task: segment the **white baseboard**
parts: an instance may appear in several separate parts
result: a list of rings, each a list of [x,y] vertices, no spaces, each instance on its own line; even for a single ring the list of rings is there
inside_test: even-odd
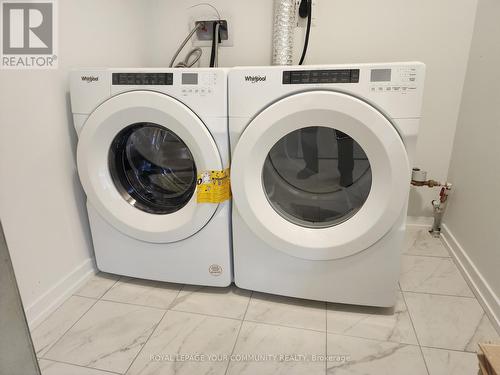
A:
[[[433,217],[423,216],[407,216],[406,220],[406,224],[408,225],[421,226],[432,226],[433,222]]]
[[[442,226],[441,234],[445,244],[448,248],[458,267],[468,282],[477,298],[477,299],[484,309],[498,333],[500,334],[500,298],[493,291],[490,286],[481,273],[472,261],[465,250],[460,244],[456,238],[446,225],[445,223]]]
[[[46,292],[38,298],[29,306],[25,310],[26,315],[29,327],[33,329],[47,317],[68,298],[93,275],[96,273],[96,268],[94,258],[88,258],[72,271],[54,285]]]

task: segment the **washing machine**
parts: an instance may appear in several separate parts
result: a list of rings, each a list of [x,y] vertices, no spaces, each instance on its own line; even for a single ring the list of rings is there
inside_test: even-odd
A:
[[[211,172],[222,173],[229,165],[229,147],[227,127],[227,75],[224,69],[195,69],[91,69],[71,72],[70,79],[71,104],[75,128],[78,134],[77,163],[79,177],[87,197],[87,207],[97,267],[101,271],[139,278],[181,283],[216,286],[228,286],[232,280],[230,237],[230,201],[199,200],[199,175],[207,176],[210,184]]]
[[[421,62],[401,63],[306,66],[244,67],[232,69],[228,76],[229,98],[229,127],[232,156],[231,179],[233,198],[232,225],[235,284],[242,288],[281,295],[316,300],[374,306],[391,306],[395,303],[404,233],[412,165],[420,119],[425,67]]]

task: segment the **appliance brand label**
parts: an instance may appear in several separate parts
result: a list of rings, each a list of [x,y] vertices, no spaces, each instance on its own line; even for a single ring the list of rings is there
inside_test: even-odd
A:
[[[87,81],[85,82],[90,83],[94,82],[99,81],[99,77],[95,76],[81,76],[81,80],[83,81]]]
[[[257,75],[253,76],[245,76],[245,81],[252,83],[252,84],[261,82],[265,82],[267,78],[267,76],[263,75],[265,76],[260,75]]]
[[[221,266],[217,264],[213,264],[209,266],[209,273],[213,276],[219,276],[222,274],[223,270],[222,266]]]

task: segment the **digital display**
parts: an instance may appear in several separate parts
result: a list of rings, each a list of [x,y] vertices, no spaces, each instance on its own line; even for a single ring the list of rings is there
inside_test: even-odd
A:
[[[333,83],[359,83],[359,69],[337,69],[335,70],[298,70],[284,71],[282,81],[283,84],[310,84]]]
[[[185,85],[194,85],[198,84],[198,74],[196,73],[183,73],[182,76],[182,84]]]
[[[112,73],[112,84],[115,85],[173,85],[173,73]]]
[[[371,72],[371,82],[390,82],[391,80],[391,69],[372,69]]]

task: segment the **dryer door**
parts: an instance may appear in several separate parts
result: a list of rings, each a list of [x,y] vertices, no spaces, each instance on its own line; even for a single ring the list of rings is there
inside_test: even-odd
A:
[[[218,204],[196,204],[196,190],[197,171],[222,169],[222,162],[216,145],[206,126],[190,109],[180,102],[166,95],[149,91],[133,91],[115,96],[102,104],[89,116],[80,135],[77,154],[78,169],[81,181],[89,201],[106,220],[125,234],[144,241],[160,243],[179,241],[196,233],[211,219],[217,208]]]
[[[311,91],[292,95],[273,104],[264,110],[251,121],[238,141],[232,160],[231,178],[234,202],[236,209],[253,232],[273,247],[296,257],[314,260],[336,259],[354,254],[368,248],[388,232],[404,209],[409,191],[410,169],[406,151],[400,136],[389,120],[376,109],[365,102],[347,94],[328,91]]]

